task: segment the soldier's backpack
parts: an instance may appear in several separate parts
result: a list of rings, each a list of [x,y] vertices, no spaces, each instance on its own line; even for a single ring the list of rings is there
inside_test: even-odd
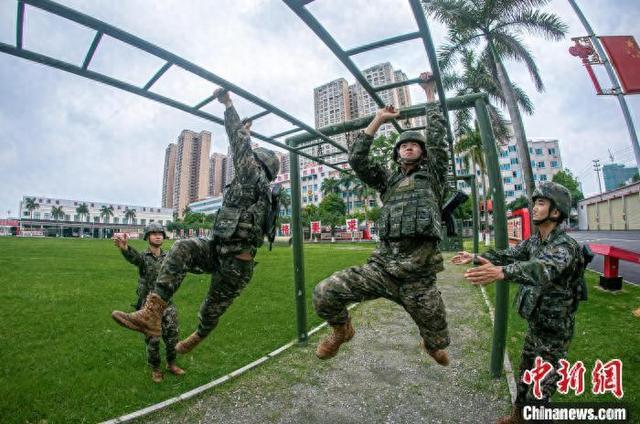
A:
[[[586,282],[584,278],[584,273],[587,267],[594,257],[593,253],[587,244],[584,244],[581,249],[582,259],[580,263],[579,276],[579,281],[575,288],[575,297],[577,301],[584,301],[588,300],[588,292]]]
[[[270,199],[270,207],[268,208],[267,215],[265,222],[265,226],[263,229],[269,243],[269,251],[271,251],[273,243],[275,239],[277,224],[277,218],[279,214],[280,204],[280,196],[282,189],[280,184],[275,184],[272,188],[268,195]]]

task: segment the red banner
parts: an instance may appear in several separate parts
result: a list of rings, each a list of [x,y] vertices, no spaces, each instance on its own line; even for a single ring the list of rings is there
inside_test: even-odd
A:
[[[290,231],[290,224],[288,223],[285,223],[281,224],[281,235],[284,236],[288,236]]]
[[[640,93],[640,49],[636,41],[633,36],[604,36],[599,38],[602,43],[619,78],[624,92],[629,94]]]
[[[347,219],[346,221],[347,231],[353,232],[358,230],[358,220],[354,218],[350,219]]]
[[[311,234],[320,234],[321,232],[321,221],[311,221],[310,226],[311,224]]]

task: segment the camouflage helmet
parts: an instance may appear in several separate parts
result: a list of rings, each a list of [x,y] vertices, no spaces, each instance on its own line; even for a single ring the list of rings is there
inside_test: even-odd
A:
[[[569,217],[571,208],[571,196],[569,190],[562,185],[552,182],[544,182],[535,189],[532,196],[532,201],[535,202],[537,198],[544,198],[552,201],[555,208],[565,217]]]
[[[275,153],[271,150],[261,147],[257,147],[253,151],[257,158],[264,166],[267,171],[268,175],[267,175],[270,180],[274,180],[278,173],[280,168],[280,162],[278,158]]]
[[[167,237],[166,233],[163,226],[158,223],[154,222],[149,224],[149,225],[145,227],[144,237],[143,237],[145,241],[146,241],[151,233],[162,233],[164,238],[166,239]]]
[[[408,141],[416,142],[420,145],[424,154],[426,150],[426,140],[423,134],[418,131],[410,130],[401,133],[396,142],[393,150],[392,157],[394,162],[397,162],[399,155],[399,151],[400,145]]]

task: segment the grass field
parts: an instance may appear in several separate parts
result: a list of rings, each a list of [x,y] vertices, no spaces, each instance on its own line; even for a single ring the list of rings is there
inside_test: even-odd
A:
[[[113,309],[130,310],[136,298],[137,270],[125,261],[111,242],[104,240],[0,238],[0,341],[0,415],[2,422],[94,422],[114,417],[166,399],[212,380],[244,365],[295,338],[295,313],[291,249],[276,246],[271,253],[264,249],[259,252],[253,280],[224,316],[215,332],[193,353],[177,358],[179,363],[188,373],[180,378],[168,374],[162,384],[151,383],[142,335],[120,328],[112,321],[110,314]],[[338,245],[309,245],[305,247],[307,298],[316,283],[336,270],[364,261],[373,247],[354,244]],[[195,329],[198,309],[209,285],[209,275],[189,275],[174,298],[179,314],[181,335],[185,336]],[[309,328],[320,323],[309,302],[307,308]],[[142,249],[146,245],[141,241],[131,241],[133,246]]]

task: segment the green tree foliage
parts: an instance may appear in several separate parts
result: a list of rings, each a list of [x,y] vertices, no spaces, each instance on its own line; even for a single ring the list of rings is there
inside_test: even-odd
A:
[[[33,212],[34,210],[39,208],[40,205],[37,203],[35,198],[26,198],[25,201],[25,206],[24,206],[26,210],[30,212],[31,218],[33,218]]]
[[[340,196],[334,193],[331,193],[324,197],[319,206],[319,216],[322,224],[330,226],[332,237],[336,227],[343,224],[345,220],[346,205]]]
[[[580,189],[579,181],[577,179],[572,173],[569,169],[566,170],[560,170],[557,174],[553,176],[552,181],[561,185],[567,188],[571,195],[572,203],[572,207],[576,208],[578,202],[585,198]]]
[[[369,221],[373,222],[377,222],[380,216],[381,212],[381,208],[377,207],[373,207],[368,210],[367,217]]]
[[[521,196],[516,199],[508,204],[507,205],[507,209],[513,211],[519,209],[528,207],[529,204],[528,199],[526,196]]]
[[[319,209],[316,205],[310,204],[301,210],[301,218],[303,226],[309,227],[311,221],[316,221],[320,219],[320,214]]]

